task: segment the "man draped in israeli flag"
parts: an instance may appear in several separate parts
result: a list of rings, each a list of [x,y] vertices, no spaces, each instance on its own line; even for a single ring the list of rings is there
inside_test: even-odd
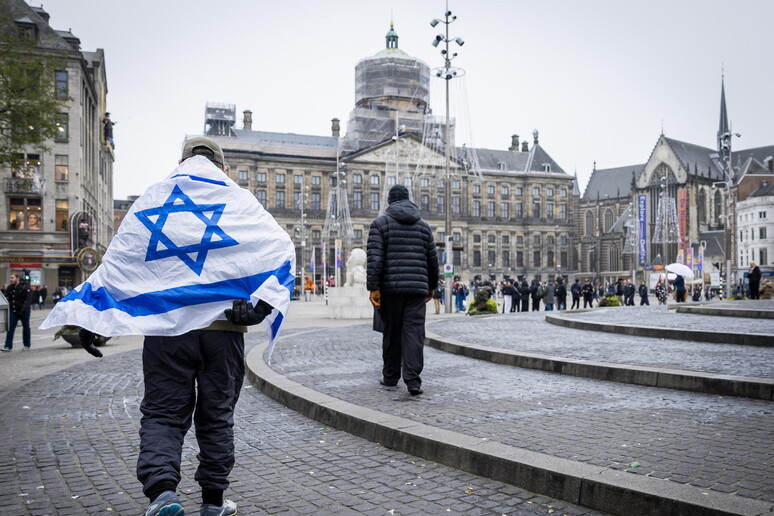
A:
[[[273,348],[289,306],[294,283],[295,251],[289,236],[248,190],[239,187],[223,173],[224,158],[220,146],[210,138],[196,137],[185,143],[181,163],[165,180],[153,185],[134,202],[94,274],[57,303],[40,328],[64,325],[79,325],[82,344],[92,355],[102,356],[93,345],[94,336],[144,335],[143,364],[145,383],[137,474],[151,503],[147,515],[182,514],[175,490],[180,479],[180,457],[183,439],[195,412],[196,432],[200,447],[200,465],[195,477],[203,489],[202,514],[234,514],[237,508],[223,497],[234,462],[233,411],[244,379],[244,335],[247,326],[260,323],[267,327]]]
[[[248,191],[238,186],[204,157],[196,156],[184,162],[165,180],[152,186],[134,203],[104,256],[102,263],[89,279],[60,300],[42,325],[42,329],[68,324],[82,327],[102,336],[141,335],[180,335],[194,329],[202,328],[219,319],[225,319],[224,309],[230,308],[233,299],[249,299],[254,305],[261,299],[276,309],[264,320],[272,340],[276,339],[287,310],[294,283],[295,251],[289,236]]]

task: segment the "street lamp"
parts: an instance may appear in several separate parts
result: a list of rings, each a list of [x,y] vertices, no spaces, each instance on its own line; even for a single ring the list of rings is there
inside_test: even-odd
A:
[[[732,287],[731,282],[733,254],[735,250],[733,244],[735,236],[732,225],[735,220],[733,216],[733,205],[731,191],[734,178],[734,172],[732,162],[732,136],[741,137],[741,133],[734,133],[730,130],[720,135],[721,164],[723,163],[723,170],[725,177],[725,182],[713,183],[713,190],[717,184],[725,183],[727,203],[726,223],[724,225],[724,233],[726,244],[726,299],[731,298]],[[726,158],[725,162],[721,161],[724,156]]]
[[[436,27],[439,23],[443,23],[445,27],[444,34],[437,34],[432,43],[433,47],[438,47],[439,43],[444,43],[441,53],[444,59],[444,66],[433,70],[436,76],[445,80],[445,157],[445,196],[444,205],[445,217],[444,250],[445,257],[444,264],[444,274],[452,263],[451,234],[451,192],[450,169],[451,147],[452,143],[450,135],[450,120],[449,116],[450,108],[449,81],[454,78],[463,76],[465,71],[451,66],[451,60],[457,57],[457,53],[450,54],[449,46],[452,41],[459,46],[464,45],[464,40],[459,37],[451,39],[449,35],[449,25],[455,21],[457,17],[448,10],[448,0],[443,19],[433,19],[430,23],[431,27]],[[451,293],[451,281],[445,281],[445,312],[450,314],[452,310]]]

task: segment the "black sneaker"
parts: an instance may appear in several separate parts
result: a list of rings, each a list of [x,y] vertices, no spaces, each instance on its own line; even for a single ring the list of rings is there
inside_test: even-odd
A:
[[[387,382],[385,378],[383,376],[379,381],[380,385],[387,387],[396,387],[397,385],[397,381],[394,383]]]
[[[416,387],[418,388],[412,388],[408,389],[410,395],[415,396],[422,394],[423,394],[424,391],[420,388]]]

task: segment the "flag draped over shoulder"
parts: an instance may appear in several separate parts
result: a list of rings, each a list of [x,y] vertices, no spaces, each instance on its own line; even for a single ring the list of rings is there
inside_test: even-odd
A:
[[[288,309],[294,284],[295,250],[289,236],[248,190],[242,189],[204,157],[196,156],[186,160],[164,180],[153,185],[134,202],[104,256],[102,263],[89,278],[57,303],[42,325],[42,329],[63,325],[76,325],[105,336],[136,335],[174,336],[206,327],[215,320],[225,319],[224,312],[235,299],[264,300],[275,308],[263,323],[269,331],[272,349]]]

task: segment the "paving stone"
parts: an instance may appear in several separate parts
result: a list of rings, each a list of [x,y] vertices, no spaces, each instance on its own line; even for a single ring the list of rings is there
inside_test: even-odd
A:
[[[4,435],[4,446],[0,448],[0,514],[21,515],[142,514],[148,504],[134,475],[139,436],[139,405],[143,390],[139,351],[133,351],[82,364],[34,381],[0,398],[0,435]],[[510,491],[511,487],[396,452],[309,420],[273,401],[246,384],[235,414],[236,465],[232,474],[232,488],[225,495],[238,503],[240,514],[309,514],[334,515],[385,514],[393,508],[396,514],[447,514],[447,508],[460,515],[454,505],[489,515],[499,515],[484,496],[478,505],[463,501],[466,493],[449,487],[459,483],[497,494],[493,485]],[[179,493],[188,512],[200,505],[200,490],[193,478],[196,466],[197,442],[191,432],[186,438],[182,458],[183,470]],[[404,489],[406,480],[421,480],[423,496],[416,497]],[[512,514],[533,514],[533,505],[522,502]],[[578,515],[601,514],[575,506]],[[436,488],[444,490],[441,498],[433,499]],[[535,495],[515,489],[523,499]]]
[[[490,317],[471,317],[462,315],[458,317],[435,322],[429,319],[428,330],[441,336],[476,344],[522,353],[533,353],[569,359],[684,370],[740,376],[774,378],[774,347],[767,347],[716,344],[613,334],[602,332],[576,330],[545,323],[546,312],[508,313]],[[761,333],[774,335],[774,320],[764,320],[679,314],[662,306],[644,307],[619,307],[595,309],[585,313],[554,312],[565,316],[591,321],[622,325],[633,324],[703,330],[716,328],[720,331]]]
[[[413,421],[546,454],[576,460],[580,458],[611,469],[627,469],[633,461],[642,464],[628,474],[646,475],[653,471],[663,472],[668,480],[680,483],[703,481],[709,486],[774,477],[774,427],[770,424],[773,411],[772,402],[604,382],[494,364],[425,348],[424,395],[411,399],[404,390],[386,391],[378,385],[381,367],[381,336],[363,324],[347,328],[334,328],[314,336],[298,335],[285,339],[275,348],[272,369],[292,380],[330,396]],[[514,335],[529,335],[535,346],[554,339],[552,332],[532,333],[520,327],[519,314],[476,320],[475,325],[495,326],[499,322]],[[773,483],[744,493],[756,492],[754,498],[764,499],[774,492]],[[448,330],[453,324],[456,331],[472,319],[461,317],[442,324]],[[477,335],[498,335],[479,326]],[[747,351],[733,345],[734,353],[743,357]],[[620,339],[615,347],[608,344],[611,355],[622,345]],[[616,340],[616,336],[602,335],[601,340]],[[711,460],[718,466],[701,469]],[[550,339],[541,339],[540,335],[551,335]],[[771,360],[764,365],[771,369]]]

